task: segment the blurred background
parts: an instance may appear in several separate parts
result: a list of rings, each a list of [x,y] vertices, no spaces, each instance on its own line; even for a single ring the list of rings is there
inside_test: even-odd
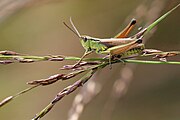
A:
[[[81,56],[84,51],[81,45],[78,38],[63,25],[62,22],[68,23],[71,16],[75,25],[81,34],[102,38],[107,38],[116,35],[132,18],[136,18],[138,22],[133,33],[135,33],[139,27],[146,25],[178,4],[179,0],[96,0],[5,0],[7,1],[0,0],[0,50],[9,50],[31,55],[45,55],[54,54]],[[97,73],[95,79],[101,87],[99,94],[90,101],[85,107],[79,120],[99,120],[103,119],[116,120],[176,120],[180,119],[180,66],[174,65],[156,65],[140,64],[133,67],[133,74],[128,73],[124,73],[124,77],[132,75],[132,79],[128,82],[128,89],[122,97],[114,98],[110,99],[114,82],[119,79],[121,75],[121,71],[125,66],[121,64],[115,64],[111,70],[107,67]],[[66,62],[43,62],[28,64],[22,64],[18,63],[6,65],[0,65],[0,101],[6,97],[14,94],[28,87],[25,83],[32,80],[46,78],[51,75],[64,72],[58,69],[65,64],[73,64],[68,61]],[[0,120],[29,120],[38,112],[44,108],[55,96],[60,91],[65,87],[73,83],[81,76],[62,82],[61,81],[46,87],[40,87],[31,91],[16,99],[0,109]],[[164,51],[176,50],[180,50],[180,23],[179,25],[180,17],[180,7],[158,25],[158,29],[154,33],[147,36],[146,48],[153,48],[160,49]],[[66,120],[73,101],[80,89],[62,99],[42,120]],[[180,60],[179,56],[169,59],[172,60]],[[110,106],[112,102],[113,107]],[[116,101],[114,105],[113,101]]]

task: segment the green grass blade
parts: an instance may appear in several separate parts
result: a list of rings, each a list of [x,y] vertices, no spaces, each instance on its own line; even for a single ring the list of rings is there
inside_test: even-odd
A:
[[[159,18],[151,24],[146,28],[146,32],[144,33],[147,33],[152,29],[160,22],[172,12],[180,6],[180,4],[179,4],[173,8]]]

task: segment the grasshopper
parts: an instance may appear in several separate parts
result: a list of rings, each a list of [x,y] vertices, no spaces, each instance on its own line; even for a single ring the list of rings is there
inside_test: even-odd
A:
[[[69,27],[66,23],[64,23],[66,27],[67,27],[80,38],[81,43],[85,50],[85,52],[79,61],[71,67],[76,67],[83,59],[86,56],[92,53],[92,52],[96,52],[98,54],[106,54],[110,55],[109,60],[110,61],[112,60],[110,59],[116,55],[121,55],[119,54],[124,53],[132,48],[131,53],[133,53],[133,49],[137,46],[137,50],[138,49],[141,47],[137,45],[143,42],[142,41],[141,39],[131,38],[127,38],[127,36],[133,28],[137,20],[133,19],[131,21],[125,29],[114,37],[115,38],[104,38],[104,39],[92,37],[85,35],[80,35],[80,34],[77,29],[74,25],[71,18],[70,17],[70,22],[73,28],[73,29]],[[130,55],[130,50],[129,53]]]
[[[92,53],[92,52],[96,52],[98,54],[105,54],[109,55],[109,62],[115,57],[121,58],[124,56],[130,56],[132,55],[141,53],[144,48],[144,44],[142,44],[142,39],[146,33],[147,33],[153,28],[162,20],[173,11],[180,6],[180,4],[179,4],[160,17],[147,27],[139,31],[138,33],[131,37],[127,37],[130,32],[133,28],[136,22],[135,18],[134,20],[133,18],[129,24],[128,24],[126,28],[113,38],[102,38],[104,39],[92,37],[85,35],[80,35],[79,31],[77,29],[72,21],[71,17],[70,20],[70,22],[73,28],[73,29],[70,27],[64,22],[65,26],[67,27],[80,38],[80,41],[85,50],[84,54],[82,56],[79,61],[72,66],[72,68],[77,67],[84,57]]]

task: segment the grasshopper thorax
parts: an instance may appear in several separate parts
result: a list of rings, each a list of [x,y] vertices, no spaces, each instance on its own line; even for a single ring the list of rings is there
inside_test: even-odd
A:
[[[97,38],[92,37],[84,35],[83,34],[80,38],[82,39],[80,41],[82,45],[86,51],[95,51],[97,53],[101,53],[99,52],[103,51],[107,49],[107,46],[103,44],[101,44],[99,39]]]

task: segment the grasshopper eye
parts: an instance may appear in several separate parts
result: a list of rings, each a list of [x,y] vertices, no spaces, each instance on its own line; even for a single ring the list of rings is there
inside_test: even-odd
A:
[[[87,37],[84,37],[84,41],[86,42],[87,41]]]

